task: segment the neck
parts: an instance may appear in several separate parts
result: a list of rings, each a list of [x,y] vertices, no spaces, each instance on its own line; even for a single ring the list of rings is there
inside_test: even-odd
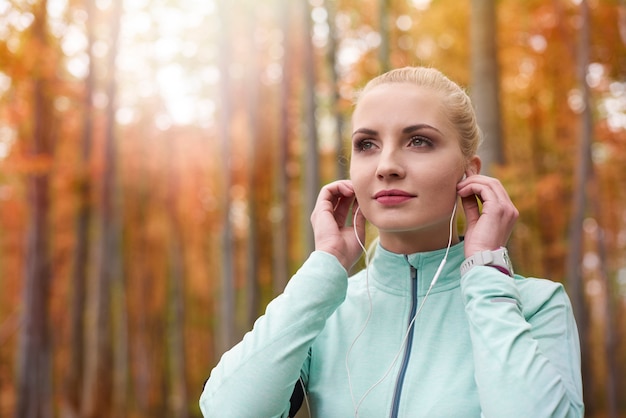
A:
[[[380,243],[382,247],[391,252],[399,254],[408,254],[433,251],[447,247],[450,239],[450,245],[458,244],[460,240],[457,230],[454,227],[451,238],[447,229],[444,233],[438,233],[434,231],[417,233],[413,231],[409,232],[391,232],[379,231]]]

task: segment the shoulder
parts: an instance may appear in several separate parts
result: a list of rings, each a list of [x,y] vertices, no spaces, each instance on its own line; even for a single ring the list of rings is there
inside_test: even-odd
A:
[[[349,275],[348,282],[348,297],[354,297],[361,294],[363,291],[367,290],[368,284],[368,279],[367,274],[365,269],[363,269],[352,273]]]

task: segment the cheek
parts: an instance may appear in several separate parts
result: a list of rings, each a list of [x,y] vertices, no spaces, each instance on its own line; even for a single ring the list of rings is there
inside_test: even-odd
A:
[[[357,200],[363,198],[366,192],[365,188],[365,184],[366,184],[363,180],[363,176],[355,175],[350,174],[350,178]]]
[[[449,195],[451,198],[456,196],[456,186],[463,174],[463,169],[461,164],[456,165],[454,161],[446,164],[442,164],[438,167],[434,167],[430,170],[424,170],[419,173],[414,173],[414,177],[420,182],[420,188],[422,192],[427,193],[429,198],[440,200],[443,204],[447,200],[442,198]],[[442,171],[441,167],[445,167]]]
[[[364,203],[366,203],[368,194],[367,185],[371,183],[371,179],[370,181],[365,174],[363,169],[358,166],[358,164],[351,163],[349,173],[352,184],[356,197],[357,201]]]
[[[461,179],[466,170],[468,164],[467,161],[460,152],[458,149],[458,152],[448,156],[441,160],[432,162],[435,166],[433,172],[437,173],[438,179],[434,180],[440,184],[458,183]]]

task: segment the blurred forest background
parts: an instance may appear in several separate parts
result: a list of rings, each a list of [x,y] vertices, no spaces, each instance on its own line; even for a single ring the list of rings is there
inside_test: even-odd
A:
[[[482,152],[488,173],[501,178],[522,214],[509,244],[517,273],[564,282],[572,299],[581,333],[587,417],[626,417],[626,39],[626,0],[468,0],[0,0],[0,417],[200,417],[197,403],[203,384],[222,352],[237,342],[313,248],[308,217],[320,185],[346,175],[349,162],[350,111],[355,93],[370,78],[389,68],[419,64],[435,67],[469,89],[487,137]]]

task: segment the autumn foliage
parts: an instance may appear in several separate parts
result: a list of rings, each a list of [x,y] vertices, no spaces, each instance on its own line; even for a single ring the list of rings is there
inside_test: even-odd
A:
[[[414,0],[373,1],[325,0],[106,1],[0,0],[0,397],[0,417],[199,417],[197,402],[203,383],[223,351],[238,341],[311,250],[309,222],[310,200],[321,184],[346,175],[349,162],[350,110],[359,87],[383,69],[408,65],[435,66],[473,92],[470,70],[470,2]],[[592,117],[591,170],[586,179],[579,268],[589,326],[584,342],[590,368],[584,379],[588,416],[626,415],[626,157],[626,4],[618,0],[503,1],[497,2],[497,54],[504,161],[487,169],[505,184],[521,214],[509,246],[517,273],[571,283],[566,264],[572,247],[574,202],[582,133],[581,116],[587,105]],[[585,75],[591,98],[586,103],[579,75],[581,4],[589,5],[589,59]]]

